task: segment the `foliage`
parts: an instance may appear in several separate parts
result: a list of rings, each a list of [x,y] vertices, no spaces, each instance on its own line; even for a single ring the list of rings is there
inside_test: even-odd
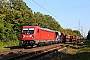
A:
[[[5,33],[4,27],[4,23],[2,18],[0,16],[0,40],[4,39],[4,31]]]
[[[67,34],[74,36],[82,36],[78,30],[73,30],[68,28],[63,30],[66,30],[64,32]]]
[[[85,40],[83,46],[82,44],[82,48],[78,50],[80,51],[77,52],[78,60],[90,60],[90,56],[89,58],[90,52],[90,40]]]
[[[81,31],[75,30],[72,30],[74,31],[72,32],[77,34],[77,36],[82,36],[80,32]]]
[[[13,46],[18,46],[19,45],[19,41],[17,40],[13,40],[9,41],[0,41],[0,50],[9,50],[11,48],[7,48]]]
[[[88,32],[87,39],[90,40],[90,29]]]

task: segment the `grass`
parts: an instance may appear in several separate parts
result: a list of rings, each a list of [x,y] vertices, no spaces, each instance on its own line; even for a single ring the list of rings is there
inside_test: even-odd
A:
[[[69,54],[77,54],[75,53],[79,50],[77,49],[73,49],[68,47],[66,53]]]
[[[76,54],[78,58],[78,60],[90,60],[90,40],[88,40],[84,41],[83,49],[82,47]]]
[[[65,53],[59,52],[51,54],[48,55],[41,58],[35,60],[90,60],[90,41],[88,40],[87,40],[83,42],[85,43],[83,44],[79,44],[77,45],[82,47],[80,49],[76,49],[68,47],[66,52]]]
[[[9,50],[9,48],[4,48],[7,47],[14,46],[18,46],[19,45],[19,41],[17,40],[13,40],[9,41],[0,41],[0,50]]]
[[[83,42],[85,43],[81,46],[83,47],[76,53],[88,52],[90,52],[90,40],[87,40]]]

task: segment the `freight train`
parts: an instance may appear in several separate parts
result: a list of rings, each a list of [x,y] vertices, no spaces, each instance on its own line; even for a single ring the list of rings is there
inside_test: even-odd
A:
[[[50,44],[63,42],[64,43],[67,41],[74,41],[79,40],[75,37],[77,36],[73,36],[67,35],[65,33],[57,31],[51,30],[46,28],[42,28],[38,26],[23,26],[22,29],[20,37],[20,42],[18,43],[22,46],[29,46],[38,45],[36,46],[42,45],[46,45]]]

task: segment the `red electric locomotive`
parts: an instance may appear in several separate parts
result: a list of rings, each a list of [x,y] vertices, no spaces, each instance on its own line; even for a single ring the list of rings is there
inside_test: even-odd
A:
[[[23,46],[28,46],[29,45],[30,46],[43,44],[54,43],[61,41],[60,40],[60,32],[51,30],[50,29],[42,28],[38,26],[23,26],[22,29],[20,40],[20,45]]]

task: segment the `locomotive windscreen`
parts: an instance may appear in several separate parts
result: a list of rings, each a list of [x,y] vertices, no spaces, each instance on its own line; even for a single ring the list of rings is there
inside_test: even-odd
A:
[[[34,34],[34,28],[23,28],[22,33],[25,34]]]

